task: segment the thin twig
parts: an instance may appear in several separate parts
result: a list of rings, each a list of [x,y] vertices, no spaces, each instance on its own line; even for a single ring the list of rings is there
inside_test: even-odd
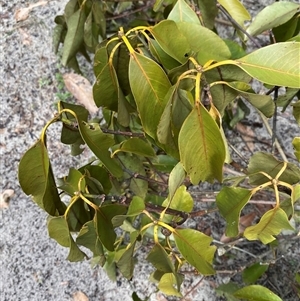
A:
[[[121,131],[118,130],[116,131],[104,128],[101,128],[102,132],[105,133],[117,135],[119,135],[133,137],[138,137],[145,138],[145,134],[143,133],[137,133]]]
[[[204,276],[202,276],[198,282],[185,294],[183,298],[179,299],[182,301],[187,299],[184,299],[197,288],[197,285],[198,287],[203,280],[204,280]]]
[[[274,91],[274,103],[275,107],[273,117],[273,123],[272,140],[272,145],[271,152],[274,153],[275,149],[275,143],[277,128],[277,105],[278,91],[279,87],[276,86],[275,90]]]
[[[261,48],[261,46],[246,30],[236,22],[226,10],[220,3],[217,3],[217,6],[224,14],[230,21],[233,24],[242,32],[259,48]]]

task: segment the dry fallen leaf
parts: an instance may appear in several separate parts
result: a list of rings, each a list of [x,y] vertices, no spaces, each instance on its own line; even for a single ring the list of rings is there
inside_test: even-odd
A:
[[[242,234],[247,227],[251,226],[251,225],[253,221],[256,216],[256,214],[255,212],[251,212],[251,213],[245,215],[240,218],[239,223],[238,230],[239,228],[239,235]],[[220,240],[223,243],[227,243],[231,241],[233,239],[230,237],[228,237],[224,234],[223,234]]]
[[[45,5],[49,2],[47,1],[39,1],[39,2],[32,4],[25,8],[21,8],[16,11],[14,16],[17,22],[26,20],[29,16],[30,11],[34,8],[40,6]]]
[[[31,41],[31,36],[24,30],[21,28],[19,28],[19,31],[21,35],[23,45],[30,45],[32,40]]]
[[[81,104],[92,114],[93,114],[97,113],[98,109],[94,102],[92,90],[92,86],[88,80],[80,75],[74,73],[64,74],[63,77],[64,81],[67,89],[78,101]]]
[[[14,194],[14,190],[10,189],[8,189],[4,191],[0,194],[0,209],[7,209],[9,207],[9,203],[10,199]]]
[[[73,301],[89,301],[89,299],[83,292],[79,291],[78,291],[74,293],[73,296]]]

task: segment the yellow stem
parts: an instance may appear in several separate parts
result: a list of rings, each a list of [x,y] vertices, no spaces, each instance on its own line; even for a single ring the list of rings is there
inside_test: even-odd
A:
[[[109,57],[109,64],[112,65],[113,57],[117,49],[122,43],[123,42],[120,42],[115,45],[115,46],[112,50]]]
[[[80,192],[79,195],[79,197],[83,199],[83,201],[87,203],[88,205],[94,209],[94,210],[99,211],[99,207],[93,203],[89,200]]]
[[[195,99],[196,103],[199,103],[197,104],[201,103],[201,99],[200,95],[201,91],[201,75],[202,75],[201,73],[197,73],[196,78],[195,94]]]
[[[78,195],[74,195],[71,199],[70,203],[67,208],[64,214],[65,219],[66,219],[70,210],[73,205],[80,197]]]
[[[277,174],[275,178],[277,181],[279,178],[285,170],[287,166],[287,162],[284,161],[283,163],[283,167],[281,169]]]
[[[269,181],[263,184],[258,186],[258,187],[253,188],[251,191],[251,195],[255,194],[257,191],[261,190],[266,187],[273,185],[273,184],[272,180]]]

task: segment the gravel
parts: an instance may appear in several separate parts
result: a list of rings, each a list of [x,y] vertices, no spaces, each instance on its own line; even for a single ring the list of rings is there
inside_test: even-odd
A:
[[[17,23],[13,14],[19,9],[36,1],[0,1],[1,35],[0,51],[1,91],[0,141],[1,171],[0,176],[1,190],[13,189],[15,193],[7,210],[0,210],[0,301],[30,300],[34,301],[47,300],[51,301],[80,300],[76,292],[83,292],[90,301],[109,300],[132,300],[132,292],[136,291],[141,299],[151,295],[150,300],[168,300],[156,291],[156,287],[147,280],[152,268],[146,265],[137,264],[133,281],[127,281],[120,277],[113,283],[101,268],[92,269],[88,261],[73,263],[66,261],[68,251],[49,238],[46,226],[47,215],[33,203],[31,199],[23,194],[19,186],[17,175],[18,164],[22,155],[37,139],[44,125],[55,114],[55,104],[58,100],[57,94],[61,92],[59,86],[60,82],[59,75],[63,69],[52,50],[52,30],[54,26],[54,17],[62,12],[67,1],[49,1],[46,5],[33,8],[26,20]],[[59,127],[55,126],[49,133],[49,145],[51,145],[51,159],[57,176],[64,176],[69,166],[77,166],[89,158],[86,152],[78,159],[69,158],[69,150],[59,143]],[[208,282],[202,281],[189,300],[217,300]],[[286,125],[284,119],[279,128],[283,139],[287,132],[291,133],[300,129],[294,124]],[[200,277],[188,277],[182,290],[186,292],[198,282]],[[145,254],[139,253],[138,258],[142,260]]]

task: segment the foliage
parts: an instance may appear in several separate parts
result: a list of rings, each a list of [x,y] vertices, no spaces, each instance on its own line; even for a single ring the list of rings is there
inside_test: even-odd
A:
[[[226,178],[222,168],[232,162],[225,130],[228,117],[243,119],[233,115],[233,106],[239,98],[269,118],[277,111],[277,102],[285,108],[292,104],[295,119],[300,124],[299,100],[291,103],[300,88],[299,41],[299,4],[282,1],[268,6],[255,17],[248,27],[243,24],[252,17],[238,0],[220,1],[214,7],[210,1],[158,0],[151,6],[141,1],[112,2],[108,1],[70,0],[63,15],[55,18],[54,44],[56,51],[63,42],[62,63],[80,72],[77,57],[79,53],[90,59],[90,54],[94,52],[94,71],[96,78],[93,88],[93,94],[96,105],[102,108],[103,121],[89,120],[88,111],[83,107],[61,101],[58,105],[58,112],[43,129],[40,139],[24,155],[19,164],[19,181],[24,192],[49,214],[48,227],[50,237],[70,250],[68,260],[79,261],[87,256],[79,246],[89,249],[93,255],[93,262],[104,267],[109,275],[113,275],[116,268],[128,279],[133,278],[135,261],[133,257],[140,245],[153,242],[146,259],[155,269],[151,276],[158,284],[158,288],[165,294],[181,296],[180,288],[183,281],[182,266],[189,263],[201,275],[213,275],[217,246],[212,245],[213,237],[184,225],[187,220],[196,216],[193,199],[186,187],[191,183],[196,186],[199,182],[229,181],[232,185],[224,185],[216,197],[216,206],[226,222],[226,236],[233,238],[243,237],[248,240],[257,240],[269,245],[283,229],[294,230],[289,221],[293,215],[295,203],[300,200],[300,169],[295,163],[279,159],[269,153],[257,152],[250,158],[246,172],[235,178]],[[51,123],[62,123],[61,142],[71,146],[73,156],[80,154],[85,144],[97,158],[78,169],[71,167],[66,177],[56,180],[52,170],[46,143],[46,132]],[[247,226],[241,233],[239,226],[242,212],[253,196],[265,189],[273,192],[274,207],[263,213],[257,223]],[[241,288],[223,289],[234,300],[282,300],[266,288],[255,284]],[[219,10],[229,17],[239,36],[239,42],[224,40],[217,35],[213,21]],[[272,30],[272,43],[245,54],[247,42],[267,30]],[[255,93],[250,84],[252,78],[266,85],[270,90],[263,95]],[[246,283],[253,283],[266,271],[254,265],[251,276],[245,274]],[[299,160],[299,137],[294,137],[295,157]],[[278,87],[285,87],[286,94],[278,97]],[[61,200],[62,193],[70,197],[67,204]],[[253,296],[254,289],[258,296]]]

